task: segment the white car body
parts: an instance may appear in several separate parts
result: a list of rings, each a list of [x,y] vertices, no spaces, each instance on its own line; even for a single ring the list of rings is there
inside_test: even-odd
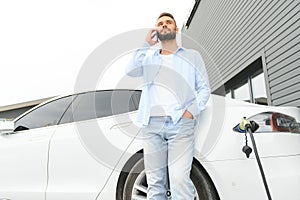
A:
[[[0,135],[0,200],[8,199],[13,200],[109,200],[116,199],[117,185],[122,169],[133,154],[142,150],[141,139],[138,138],[139,131],[132,122],[138,111],[112,116],[21,131],[14,134]],[[243,117],[249,117],[264,112],[278,112],[294,117],[299,123],[300,119],[300,108],[284,107],[274,107],[252,104],[215,95],[211,95],[207,108],[197,120],[196,134],[195,157],[209,175],[221,200],[260,199],[266,199],[267,197],[258,166],[253,152],[248,159],[241,150],[245,143],[245,133],[233,132],[233,127],[237,125]],[[300,134],[280,132],[254,133],[255,140],[268,184],[273,199],[283,199],[296,200],[300,198]],[[86,143],[79,132],[80,126],[86,129],[86,137],[93,137],[95,123],[100,127],[104,138],[110,146],[101,148],[101,155],[108,155],[107,162],[94,153],[92,147]],[[134,130],[130,135],[124,133],[123,129]],[[16,121],[31,112],[31,110],[18,117]],[[39,107],[54,100],[50,100],[38,106]],[[248,145],[252,147],[249,137]]]

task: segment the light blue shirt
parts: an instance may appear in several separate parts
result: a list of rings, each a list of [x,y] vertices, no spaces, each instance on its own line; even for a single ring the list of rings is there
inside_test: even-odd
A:
[[[175,125],[180,119],[185,110],[189,111],[193,115],[195,119],[205,107],[210,95],[209,83],[204,62],[199,52],[192,49],[188,49],[181,47],[179,47],[174,54],[173,59],[173,71],[172,76],[175,76],[176,83],[176,96],[178,100],[178,105],[175,106],[171,113],[171,117]],[[149,51],[150,47],[149,43],[145,43],[144,47],[135,51],[133,57],[126,68],[126,74],[133,77],[138,77],[142,76],[144,80],[144,85],[142,91],[137,118],[137,121],[143,125],[148,125],[150,116],[152,102],[149,96],[156,77],[162,65],[162,57],[160,54],[160,48],[153,52]]]

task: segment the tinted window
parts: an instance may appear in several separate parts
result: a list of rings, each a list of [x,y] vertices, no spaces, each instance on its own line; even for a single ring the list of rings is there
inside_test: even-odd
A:
[[[111,101],[110,105],[112,112],[113,115],[115,115],[128,112],[137,110],[140,96],[140,92],[138,91],[118,90],[111,92]],[[98,106],[97,104],[97,110],[98,116],[101,116],[103,114],[101,113],[102,109],[101,106]],[[100,94],[98,103],[100,103],[101,102],[100,97],[101,99],[101,95]]]
[[[62,98],[48,103],[32,111],[15,122],[16,131],[31,129],[49,126],[56,125],[59,121],[63,114],[70,104],[73,98],[74,97],[70,96],[68,97]]]
[[[120,90],[116,90],[112,91],[102,91],[92,92],[80,94],[78,96],[74,101],[62,119],[60,123],[67,123],[75,121],[79,121],[110,116],[137,110],[141,92],[140,91]]]

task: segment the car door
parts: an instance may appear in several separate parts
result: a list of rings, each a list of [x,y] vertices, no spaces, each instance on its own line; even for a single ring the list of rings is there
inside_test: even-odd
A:
[[[102,190],[110,176],[115,166],[122,155],[123,151],[112,152],[113,145],[109,139],[107,139],[106,134],[119,138],[117,142],[124,146],[128,146],[132,138],[125,140],[119,137],[120,133],[114,128],[109,128],[120,122],[114,122],[114,116],[137,110],[137,105],[135,104],[130,92],[126,90],[121,91],[102,91],[85,93],[79,94],[76,99],[69,108],[62,119],[61,124],[56,131],[51,141],[49,156],[49,181],[47,191],[47,200],[55,200],[59,199],[70,200],[94,200]],[[116,92],[119,101],[118,106],[113,106],[112,96]],[[114,197],[114,191],[108,191]],[[129,124],[129,119],[125,122]],[[127,99],[124,101],[121,99]]]
[[[47,171],[49,144],[50,139],[57,128],[57,124],[65,110],[70,104],[72,100],[72,97],[67,97],[52,101],[33,109],[15,121],[15,131],[10,134],[0,136],[0,158],[1,162],[0,169],[0,199],[17,200],[41,200],[45,199],[45,192],[47,185]]]

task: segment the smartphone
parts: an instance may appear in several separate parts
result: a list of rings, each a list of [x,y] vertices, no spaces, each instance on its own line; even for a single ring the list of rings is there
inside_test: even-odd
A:
[[[158,40],[157,31],[154,31],[152,35],[152,40],[158,42]]]

